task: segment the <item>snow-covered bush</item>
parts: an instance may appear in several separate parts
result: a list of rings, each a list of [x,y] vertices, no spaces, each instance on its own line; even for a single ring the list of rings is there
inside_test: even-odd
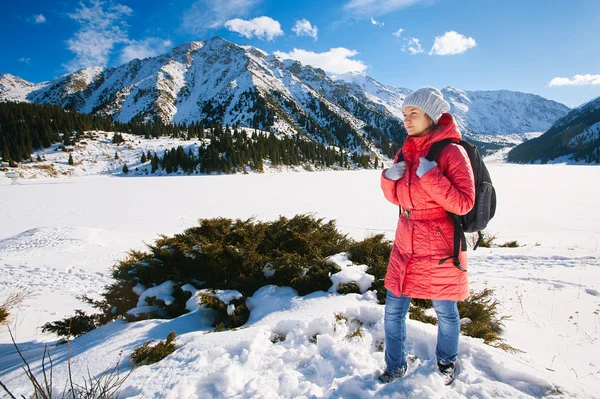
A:
[[[379,303],[385,303],[386,291],[384,287],[384,280],[390,254],[392,247],[392,243],[382,234],[378,234],[359,242],[355,242],[350,245],[347,251],[351,260],[355,263],[364,264],[370,266],[366,272],[376,277],[370,289],[376,290]]]
[[[136,348],[130,356],[135,365],[139,365],[144,364],[144,365],[156,363],[175,351],[176,347],[174,342],[177,332],[173,331],[167,335],[166,341],[161,341],[153,345],[152,345],[154,341],[145,342],[142,346]]]
[[[272,222],[220,218],[200,220],[198,225],[172,237],[162,236],[153,244],[149,245],[149,252],[132,251],[127,258],[117,264],[113,271],[114,284],[107,287],[101,300],[83,299],[89,304],[100,310],[100,314],[91,316],[106,323],[117,318],[132,320],[150,317],[176,317],[190,310],[188,303],[192,294],[181,289],[187,285],[204,290],[236,290],[246,298],[265,285],[290,286],[302,295],[321,290],[326,292],[331,286],[331,275],[340,271],[335,265],[325,261],[329,256],[342,252],[355,243],[338,231],[334,221],[325,222],[308,215],[298,215],[290,219],[282,217]],[[247,315],[241,302],[236,307],[233,317],[224,318],[219,322],[227,326],[241,325],[246,321]],[[141,298],[145,290],[156,288],[166,282],[170,282],[167,297],[148,293]],[[205,301],[220,314],[220,305],[211,301]],[[55,329],[50,331],[60,333],[65,331]]]
[[[201,292],[199,295],[203,306],[210,308],[216,311],[215,325],[218,329],[231,328],[236,328],[241,326],[246,323],[249,317],[250,313],[245,303],[245,299],[238,291],[220,291],[210,290],[207,292]]]
[[[119,318],[134,321],[149,318],[174,318],[203,306],[215,310],[213,324],[218,330],[238,327],[246,323],[251,313],[245,301],[263,286],[291,287],[301,296],[317,291],[322,291],[340,294],[362,294],[369,290],[376,291],[378,300],[382,305],[385,301],[384,279],[392,244],[382,235],[376,235],[359,242],[354,241],[338,231],[334,221],[325,222],[308,215],[298,215],[290,219],[282,217],[272,222],[221,218],[200,220],[198,225],[172,237],[162,236],[149,246],[149,252],[133,251],[113,268],[114,283],[106,288],[101,300],[83,299],[101,312],[90,316],[78,313],[75,317],[45,325],[44,329],[66,336],[68,326],[78,325],[77,334]],[[502,326],[489,291],[472,294],[472,298],[459,304],[461,316],[471,322],[463,324],[463,334],[483,338],[487,343],[499,342]],[[431,301],[415,299],[411,311],[411,318],[433,324],[437,321],[430,311]]]

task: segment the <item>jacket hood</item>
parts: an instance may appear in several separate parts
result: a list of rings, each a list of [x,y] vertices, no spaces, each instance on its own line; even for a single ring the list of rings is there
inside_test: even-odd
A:
[[[443,113],[435,129],[430,133],[426,135],[418,137],[411,137],[417,148],[422,148],[425,146],[429,146],[434,143],[446,139],[451,139],[455,141],[458,141],[462,139],[462,135],[458,129],[453,115],[449,113]]]

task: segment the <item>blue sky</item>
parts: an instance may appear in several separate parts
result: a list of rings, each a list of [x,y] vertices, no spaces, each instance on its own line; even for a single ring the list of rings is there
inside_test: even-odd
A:
[[[167,52],[175,45],[219,36],[239,44],[249,44],[264,50],[320,67],[331,73],[359,70],[383,83],[414,89],[429,85],[441,88],[450,86],[466,90],[491,90],[504,89],[533,93],[575,107],[600,95],[600,0],[309,0],[305,1],[253,0],[140,1],[136,0],[92,1],[60,1],[22,0],[3,3],[0,18],[1,46],[0,73],[10,73],[34,82],[44,81],[83,67],[96,65],[115,66],[137,57],[142,58]]]

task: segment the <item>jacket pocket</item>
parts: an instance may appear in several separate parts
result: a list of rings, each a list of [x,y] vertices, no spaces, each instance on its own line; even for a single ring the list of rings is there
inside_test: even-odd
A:
[[[436,226],[436,231],[435,233],[438,238],[439,241],[443,242],[444,245],[450,255],[453,255],[454,251],[452,246],[448,243],[444,235],[440,226]]]

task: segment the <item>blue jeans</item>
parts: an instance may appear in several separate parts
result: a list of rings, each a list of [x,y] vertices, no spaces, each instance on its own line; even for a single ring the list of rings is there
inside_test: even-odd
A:
[[[385,332],[385,349],[386,371],[392,375],[402,375],[406,369],[406,319],[411,299],[403,296],[397,296],[388,290],[386,298],[384,322]],[[437,315],[438,323],[438,329],[436,353],[438,363],[447,365],[455,362],[458,354],[458,346],[460,331],[460,319],[456,301],[446,300],[432,300]]]

